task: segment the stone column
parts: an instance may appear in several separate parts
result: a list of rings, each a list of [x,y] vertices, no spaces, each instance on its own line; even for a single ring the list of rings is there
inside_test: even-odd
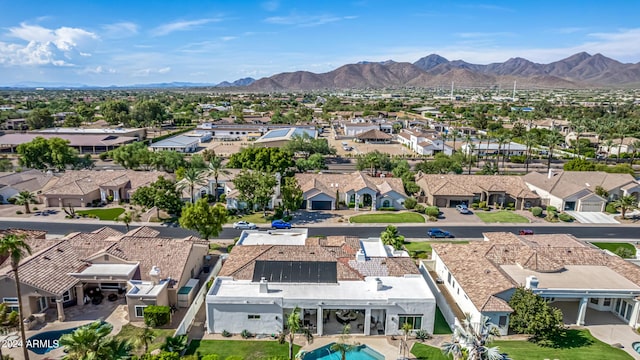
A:
[[[376,211],[377,209],[377,197],[375,193],[373,196],[372,194],[372,202],[371,206],[373,211]]]
[[[119,191],[119,189],[115,189],[117,190],[114,190],[114,202],[119,202],[120,198]]]
[[[106,194],[105,190],[101,188],[100,191],[101,202],[106,202]]]
[[[61,198],[58,198],[59,206],[60,208],[64,208],[64,206],[63,202]]]
[[[317,335],[322,337],[323,333],[324,317],[323,310],[322,306],[318,306],[317,311]]]
[[[368,336],[369,334],[370,336],[371,320],[371,308],[366,308],[365,310],[364,329],[364,335]]]
[[[84,300],[84,295],[83,284],[79,284],[75,286],[76,290],[76,296],[77,302],[80,306],[84,306],[85,305]]]
[[[576,324],[581,326],[584,325],[587,306],[589,299],[590,298],[584,297],[580,300],[578,311],[578,314]]]
[[[634,299],[633,302],[634,304],[632,312],[629,323],[628,323],[630,327],[636,328],[638,321],[638,316],[640,312],[640,302],[638,299]]]
[[[65,321],[65,317],[63,305],[63,299],[60,297],[59,296],[56,300],[56,304],[58,317],[58,321],[63,322]]]
[[[355,204],[354,208],[356,212],[357,211],[359,210],[359,206],[360,196],[357,192],[355,195]]]

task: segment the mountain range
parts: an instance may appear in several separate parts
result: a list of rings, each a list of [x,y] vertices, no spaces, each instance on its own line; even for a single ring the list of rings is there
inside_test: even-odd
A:
[[[626,64],[599,54],[591,55],[585,52],[581,52],[561,60],[546,64],[535,63],[520,57],[512,58],[502,63],[493,63],[486,65],[473,64],[460,60],[451,61],[434,53],[422,58],[413,63],[392,61],[376,62],[363,61],[355,64],[347,64],[329,72],[320,74],[304,71],[282,73],[257,80],[245,88],[251,91],[272,91],[340,89],[391,88],[409,87],[414,88],[431,88],[443,86],[448,87],[453,81],[456,87],[492,87],[501,85],[509,87],[516,81],[518,88],[627,88],[640,86],[640,63]]]
[[[64,83],[40,82],[23,82],[5,86],[0,86],[0,89],[24,89],[35,88],[58,89],[129,89],[133,88],[140,89],[156,89],[177,88],[200,87],[218,87],[222,88],[235,87],[243,87],[251,84],[256,80],[250,77],[246,77],[232,82],[224,81],[218,84],[212,83],[175,82],[161,83],[136,84],[130,85],[118,86],[114,85],[110,86],[94,86],[82,84]]]

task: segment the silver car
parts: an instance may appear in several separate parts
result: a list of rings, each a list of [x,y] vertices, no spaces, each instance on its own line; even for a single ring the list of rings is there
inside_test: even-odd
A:
[[[238,221],[233,224],[233,228],[236,229],[246,230],[253,229],[257,229],[257,225],[256,224],[245,221]]]

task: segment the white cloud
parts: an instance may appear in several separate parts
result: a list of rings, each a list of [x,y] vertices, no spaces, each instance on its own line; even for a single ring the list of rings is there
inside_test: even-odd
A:
[[[102,26],[105,32],[105,37],[116,38],[122,38],[132,36],[138,34],[138,25],[132,22],[117,22],[119,23],[107,24]]]
[[[164,67],[162,68],[149,68],[139,69],[132,72],[132,76],[137,77],[148,77],[153,75],[162,74],[166,74],[170,72],[172,68],[168,67]]]
[[[274,11],[278,9],[280,5],[279,1],[275,0],[270,0],[272,1],[266,1],[261,4],[261,6],[264,10],[269,11]]]
[[[345,20],[357,19],[357,16],[337,16],[328,14],[316,15],[306,15],[292,14],[287,16],[275,16],[264,19],[264,21],[271,24],[284,25],[293,25],[297,26],[306,27],[317,26],[340,21]]]
[[[234,36],[224,36],[220,38],[222,39],[220,40],[227,42],[225,41],[230,41],[235,39],[238,37]]]
[[[29,25],[22,22],[19,27],[10,27],[7,35],[27,42],[26,44],[0,42],[0,64],[11,65],[43,65],[66,66],[74,65],[73,61],[83,57],[88,57],[92,54],[85,49],[91,47],[98,38],[96,34],[80,28],[62,27],[55,29],[50,29],[37,25]]]
[[[99,66],[92,67],[88,67],[78,72],[80,74],[114,74],[118,71],[112,68],[106,68],[101,65],[97,65]]]
[[[152,30],[151,34],[155,36],[164,36],[176,31],[187,31],[192,29],[209,23],[222,21],[218,18],[204,18],[206,19],[201,19],[186,21],[177,21],[161,25]]]

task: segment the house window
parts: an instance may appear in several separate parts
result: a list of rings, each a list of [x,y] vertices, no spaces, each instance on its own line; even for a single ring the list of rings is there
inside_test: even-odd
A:
[[[593,304],[598,305],[599,301],[599,299],[597,298],[590,298],[590,303]]]
[[[422,317],[421,315],[400,315],[399,318],[398,329],[401,330],[404,324],[407,323],[411,325],[411,329],[421,329]]]
[[[146,308],[146,305],[136,305],[135,308],[135,316],[139,318],[145,317],[144,316],[144,308]]]
[[[261,315],[253,314],[248,314],[248,319],[251,320],[260,320]]]
[[[6,304],[7,308],[8,311],[11,312],[15,311],[18,312],[19,310],[18,298],[16,297],[12,297],[8,298],[3,298],[3,303]]]
[[[383,202],[382,207],[390,207],[390,201],[387,199],[386,198]]]
[[[48,306],[47,297],[41,297],[39,298],[38,299],[38,312],[42,312],[48,308]]]
[[[620,309],[621,301],[621,299],[617,299],[615,305],[615,312],[619,313]]]
[[[69,290],[64,293],[63,292],[62,298],[63,302],[67,302],[71,301],[71,299],[72,295],[70,290]]]
[[[447,278],[448,283],[451,284],[452,282],[452,276],[450,272],[449,271]]]
[[[611,304],[611,299],[609,298],[605,298],[603,304],[603,306],[610,306]]]
[[[100,287],[102,290],[119,290],[120,288],[120,284],[116,283],[102,283],[101,282]]]
[[[500,316],[499,318],[498,325],[501,327],[506,327],[507,323],[507,316]]]

